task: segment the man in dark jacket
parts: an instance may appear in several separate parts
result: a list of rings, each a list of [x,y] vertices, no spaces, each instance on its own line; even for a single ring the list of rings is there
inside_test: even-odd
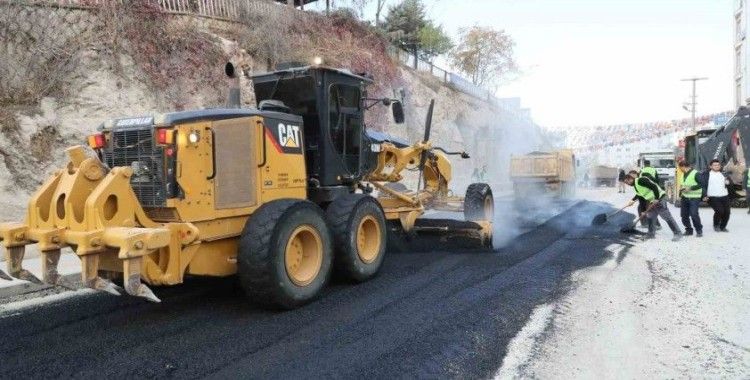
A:
[[[658,217],[664,218],[674,235],[672,241],[678,241],[682,236],[682,232],[673,218],[667,206],[666,197],[666,192],[647,176],[638,176],[638,172],[632,171],[625,179],[626,184],[634,187],[636,194],[629,203],[628,206],[632,206],[640,198],[646,201],[649,207],[646,212],[646,217],[648,221],[648,237],[651,238],[655,237],[656,226],[655,222]]]
[[[727,226],[731,210],[729,194],[729,187],[732,183],[730,178],[726,174],[722,172],[722,166],[719,160],[715,159],[709,163],[709,169],[701,173],[699,180],[702,186],[703,198],[714,210],[713,223],[715,232],[728,232]]]
[[[705,196],[702,185],[698,179],[698,172],[691,167],[690,164],[683,160],[679,164],[679,168],[683,174],[682,181],[679,192],[680,198],[681,219],[685,230],[684,235],[689,236],[693,235],[693,227],[695,227],[696,237],[702,237],[703,229],[699,213],[699,208],[701,201]]]
[[[620,169],[618,175],[618,193],[625,193],[625,186],[624,181],[627,174],[626,174],[624,169]]]

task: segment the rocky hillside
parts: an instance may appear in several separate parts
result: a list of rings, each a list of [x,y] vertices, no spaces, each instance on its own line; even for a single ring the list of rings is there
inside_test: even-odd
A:
[[[372,73],[377,83],[370,93],[375,96],[390,96],[399,88],[405,91],[406,124],[394,125],[384,109],[368,114],[368,126],[413,141],[421,138],[429,99],[436,99],[433,133],[435,144],[454,150],[467,150],[473,157],[455,164],[456,192],[463,192],[475,169],[488,166],[487,175],[502,179],[504,163],[511,150],[499,148],[498,144],[519,148],[525,133],[513,129],[509,123],[514,116],[495,109],[485,102],[455,90],[428,74],[401,67],[387,56],[385,41],[367,27],[347,17],[324,17],[319,15],[258,17],[255,27],[189,16],[168,16],[157,9],[141,6],[89,10],[2,4],[0,9],[0,117],[0,220],[22,218],[28,196],[53,170],[64,165],[64,148],[85,142],[85,136],[94,132],[99,123],[109,118],[224,105],[227,85],[223,76],[223,64],[230,60],[249,72],[261,72],[281,61],[304,61],[316,55],[323,56],[329,64]],[[254,106],[255,102],[249,80],[241,80],[244,105]]]

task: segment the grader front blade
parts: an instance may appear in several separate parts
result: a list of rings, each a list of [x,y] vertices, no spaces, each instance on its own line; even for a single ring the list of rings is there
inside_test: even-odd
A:
[[[143,269],[147,264],[156,265],[149,256],[158,250],[169,245],[172,233],[169,229],[148,219],[140,205],[129,183],[133,171],[128,167],[120,167],[107,171],[98,159],[86,156],[82,147],[76,146],[68,150],[70,161],[65,169],[57,172],[43,184],[30,200],[25,223],[0,223],[0,240],[5,250],[8,274],[14,278],[39,283],[68,286],[57,270],[62,248],[71,247],[82,263],[81,280],[85,286],[117,295],[123,292],[155,302],[160,301],[142,280]],[[40,252],[42,275],[41,280],[23,267],[26,245],[37,244]],[[104,259],[108,262],[108,271],[113,269],[123,274],[123,288],[100,276],[100,264]],[[0,278],[9,279],[8,275],[0,271]]]

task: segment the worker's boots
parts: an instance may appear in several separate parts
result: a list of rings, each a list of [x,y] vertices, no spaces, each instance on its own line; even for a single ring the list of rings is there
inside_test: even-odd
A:
[[[687,228],[683,234],[685,236],[692,236],[694,231],[692,230],[694,229],[688,228],[688,230]]]

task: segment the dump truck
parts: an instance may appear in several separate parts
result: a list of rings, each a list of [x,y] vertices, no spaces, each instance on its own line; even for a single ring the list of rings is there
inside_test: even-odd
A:
[[[510,165],[510,174],[516,198],[531,197],[546,194],[550,194],[561,197],[572,197],[575,193],[575,156],[571,150],[565,149],[556,151],[548,152],[537,151],[522,155],[511,156]]]
[[[69,163],[46,180],[30,199],[25,221],[0,224],[0,234],[10,276],[31,281],[62,284],[57,268],[62,248],[70,247],[82,262],[81,280],[85,286],[117,295],[124,293],[156,302],[160,301],[149,286],[165,286],[184,283],[186,276],[237,276],[250,301],[275,308],[290,309],[315,299],[334,270],[354,282],[364,281],[378,274],[386,251],[387,222],[418,238],[420,229],[454,235],[476,242],[479,247],[491,247],[494,200],[489,185],[478,183],[469,186],[464,197],[452,197],[450,155],[469,156],[464,152],[449,152],[430,143],[429,136],[434,100],[430,106],[423,140],[407,145],[368,136],[364,111],[379,104],[390,108],[397,123],[405,121],[401,99],[369,98],[366,91],[373,79],[350,71],[322,66],[295,66],[251,77],[258,108],[239,109],[238,86],[230,91],[230,107],[121,118],[105,121],[87,141],[91,151],[80,145],[68,148]],[[424,227],[419,221],[427,209],[463,211],[465,221],[428,222]],[[41,280],[22,267],[26,245],[37,244],[44,274]],[[419,171],[421,187],[403,192],[384,185],[400,181],[405,169]],[[227,76],[248,75],[227,63]]]
[[[589,181],[589,185],[598,187],[604,185],[604,186],[613,187],[616,185],[619,172],[617,168],[607,166],[603,165],[597,165],[590,168],[588,172]]]

